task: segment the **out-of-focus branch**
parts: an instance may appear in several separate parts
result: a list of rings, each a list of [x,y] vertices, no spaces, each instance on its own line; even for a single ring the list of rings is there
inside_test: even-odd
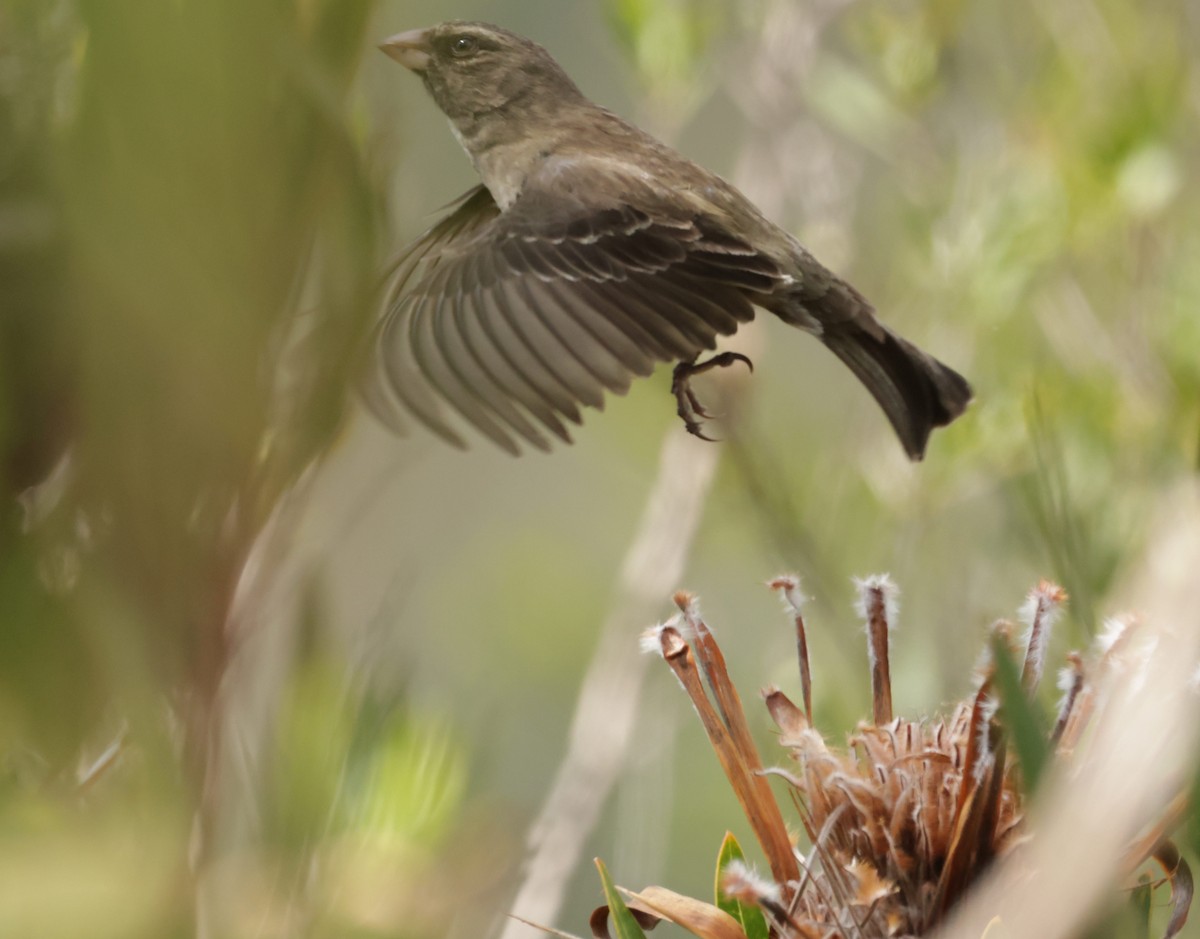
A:
[[[1195,764],[1196,693],[1191,680],[1200,654],[1200,585],[1194,575],[1200,552],[1200,487],[1193,483],[1167,497],[1147,556],[1124,596],[1145,620],[1141,627],[1151,652],[1143,668],[1133,666],[1110,674],[1109,700],[1097,733],[1080,747],[1073,762],[1046,780],[1031,827],[1037,834],[1024,851],[1015,852],[980,889],[970,895],[942,934],[949,939],[978,939],[994,921],[1006,936],[1071,937],[1094,915],[1096,903],[1126,871],[1121,869],[1128,845],[1165,810]]]
[[[556,917],[584,846],[623,766],[634,733],[646,662],[637,649],[636,628],[652,620],[681,578],[717,465],[720,448],[691,437],[680,428],[669,433],[663,444],[658,475],[620,572],[615,603],[601,630],[598,646],[580,691],[570,731],[567,752],[529,837],[530,851],[522,883],[511,908],[514,915],[533,922],[550,923]],[[502,939],[541,935],[539,931],[514,919],[503,928]]]

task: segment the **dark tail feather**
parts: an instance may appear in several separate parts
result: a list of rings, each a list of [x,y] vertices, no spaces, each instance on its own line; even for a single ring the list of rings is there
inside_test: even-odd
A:
[[[884,327],[881,339],[856,323],[849,322],[826,328],[820,338],[854,373],[879,403],[895,430],[910,459],[922,460],[929,436],[934,428],[947,425],[964,411],[972,396],[970,385],[960,374]]]

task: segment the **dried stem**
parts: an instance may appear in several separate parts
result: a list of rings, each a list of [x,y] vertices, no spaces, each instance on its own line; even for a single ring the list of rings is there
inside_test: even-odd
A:
[[[729,676],[723,654],[691,598],[677,593],[676,600],[689,626],[695,631],[697,656],[734,744],[751,775],[754,812],[750,822],[763,830],[757,833],[763,841],[772,871],[780,885],[799,878],[799,870],[783,817],[766,778],[762,775],[763,765],[751,734],[739,694]]]
[[[697,638],[698,671],[690,649],[678,629],[667,624],[660,632],[661,652],[691,700],[725,773],[767,859],[776,882],[782,885],[799,878],[799,870],[782,815],[762,771],[761,761],[750,737],[739,698],[728,677],[719,648],[698,617],[688,625],[705,630],[707,641]],[[700,677],[702,669],[718,703],[716,708],[709,700]]]
[[[805,715],[811,724],[812,718],[812,693],[810,664],[805,625],[802,613],[802,606],[806,599],[800,591],[798,579],[793,575],[785,575],[772,581],[767,585],[780,593],[793,617],[803,705]]]
[[[1084,685],[1085,679],[1082,657],[1078,652],[1070,652],[1067,657],[1068,664],[1063,668],[1060,683],[1063,693],[1058,716],[1050,738],[1051,747],[1057,748],[1062,740],[1066,729],[1074,711]]]
[[[1028,627],[1025,659],[1022,674],[1022,686],[1031,696],[1039,684],[1044,670],[1046,650],[1051,629],[1060,614],[1062,605],[1068,598],[1063,588],[1043,579],[1029,595],[1022,613]]]
[[[858,582],[860,593],[859,612],[866,619],[873,700],[873,722],[877,727],[891,722],[893,714],[889,653],[889,638],[890,620],[894,615],[892,608],[896,590],[888,575],[877,575]]]

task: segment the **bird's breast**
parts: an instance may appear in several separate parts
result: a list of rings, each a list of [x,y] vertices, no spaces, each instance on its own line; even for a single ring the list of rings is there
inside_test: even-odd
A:
[[[491,151],[476,157],[474,163],[483,183],[489,191],[497,205],[502,211],[507,210],[516,200],[521,193],[528,175],[528,169],[522,165],[496,157]]]
[[[501,210],[507,209],[517,198],[536,161],[536,147],[527,139],[513,139],[501,120],[454,120],[449,121],[452,133],[469,157],[481,180]]]

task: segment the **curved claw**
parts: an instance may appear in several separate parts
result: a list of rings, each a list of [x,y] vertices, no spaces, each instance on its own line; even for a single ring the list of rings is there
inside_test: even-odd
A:
[[[713,356],[704,362],[680,362],[674,369],[671,390],[677,401],[677,413],[684,422],[686,430],[694,436],[707,441],[716,442],[716,438],[709,437],[701,431],[701,420],[712,420],[715,416],[706,410],[690,387],[690,379],[695,375],[717,368],[727,367],[739,362],[744,364],[753,372],[753,363],[746,355],[736,352],[728,351]]]
[[[720,439],[711,437],[704,433],[700,424],[693,422],[685,421],[685,428],[689,434],[707,442],[720,442]]]
[[[676,367],[676,372],[683,368],[686,378],[717,368],[729,367],[738,362],[745,364],[752,373],[754,365],[749,357],[739,352],[727,351],[713,356],[703,362],[696,362],[682,363]]]
[[[731,365],[737,361],[744,364],[750,371],[754,371],[754,364],[750,359],[749,355],[744,355],[739,352],[723,352],[719,355],[715,355],[703,365],[715,364],[719,365],[723,368]],[[717,359],[722,359],[722,361],[714,361]]]
[[[715,415],[705,409],[694,392],[690,388],[686,388],[684,392],[686,396],[688,404],[692,413],[697,416],[707,420],[715,419]]]

